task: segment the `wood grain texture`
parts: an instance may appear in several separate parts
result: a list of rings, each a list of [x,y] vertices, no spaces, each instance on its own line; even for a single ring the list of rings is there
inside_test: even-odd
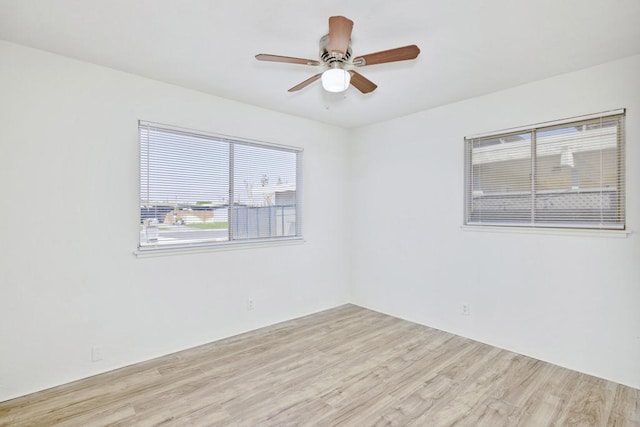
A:
[[[640,426],[640,390],[589,376],[484,344],[351,305],[344,306],[279,324],[12,400],[0,403],[0,426],[335,426],[540,426]]]

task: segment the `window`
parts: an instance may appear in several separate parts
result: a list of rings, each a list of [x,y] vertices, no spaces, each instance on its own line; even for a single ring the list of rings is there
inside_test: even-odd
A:
[[[140,161],[140,229],[139,250],[209,245],[227,242],[283,239],[301,237],[301,149],[234,139],[139,121]]]
[[[465,225],[471,225],[619,229],[625,229],[624,136],[624,110],[610,112],[528,127],[510,131],[465,138],[465,170],[466,178],[465,201]]]

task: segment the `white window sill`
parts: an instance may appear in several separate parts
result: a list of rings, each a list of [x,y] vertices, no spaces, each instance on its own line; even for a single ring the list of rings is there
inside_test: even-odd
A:
[[[512,233],[533,234],[560,235],[596,237],[607,237],[626,238],[633,232],[626,230],[612,230],[590,229],[549,228],[497,226],[488,226],[480,225],[476,226],[462,225],[461,228],[463,231],[484,232]]]
[[[262,240],[238,241],[210,244],[183,246],[176,246],[154,247],[140,248],[132,253],[139,258],[144,258],[187,254],[246,249],[280,246],[297,245],[305,243],[305,240],[301,237],[293,237],[274,240]]]

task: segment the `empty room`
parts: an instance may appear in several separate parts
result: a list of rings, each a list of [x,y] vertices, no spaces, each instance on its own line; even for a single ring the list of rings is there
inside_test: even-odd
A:
[[[640,3],[636,0],[340,1],[0,0],[0,426],[513,426],[640,426],[640,162]]]

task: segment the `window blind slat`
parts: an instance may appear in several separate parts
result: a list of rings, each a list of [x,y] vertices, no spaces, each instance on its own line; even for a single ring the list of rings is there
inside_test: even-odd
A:
[[[523,132],[515,132],[465,139],[465,161],[466,179],[465,202],[465,225],[502,225],[517,226],[624,229],[625,225],[624,204],[624,114],[607,115],[546,126],[542,125],[530,128]]]
[[[166,247],[211,244],[232,240],[273,239],[300,235],[299,186],[301,150],[290,147],[269,145],[183,130],[140,122],[139,127],[140,153],[140,249]]]

